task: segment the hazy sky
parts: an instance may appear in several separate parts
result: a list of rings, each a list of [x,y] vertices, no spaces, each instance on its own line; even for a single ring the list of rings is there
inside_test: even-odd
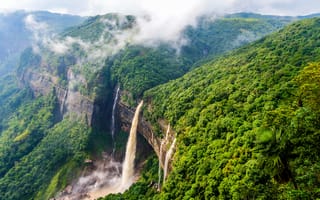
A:
[[[247,11],[267,14],[290,15],[306,15],[312,13],[320,12],[320,0],[2,0],[0,6],[0,10],[6,10],[8,11],[20,9],[31,10],[43,10],[82,15],[89,15],[104,14],[108,12],[120,12],[126,14],[139,14],[144,13],[156,16],[166,15],[172,17],[178,16],[195,15],[210,12],[229,12]]]

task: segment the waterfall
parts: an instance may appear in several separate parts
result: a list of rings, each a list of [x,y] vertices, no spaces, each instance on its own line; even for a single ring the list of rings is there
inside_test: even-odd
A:
[[[112,157],[107,157],[102,161],[96,161],[94,165],[98,167],[87,175],[80,177],[78,181],[67,187],[55,199],[60,200],[64,200],[68,199],[73,200],[77,199],[94,200],[107,195],[110,194],[122,193],[131,186],[137,177],[134,176],[134,164],[136,149],[136,136],[137,128],[139,120],[139,115],[143,102],[142,100],[136,109],[132,123],[131,129],[126,148],[125,160],[122,164],[122,173],[120,175],[121,163],[114,161]],[[115,102],[117,101],[119,91],[118,87]],[[115,103],[114,102],[113,111],[113,117],[114,115]]]
[[[166,134],[165,139],[166,143],[168,141],[168,137],[170,130],[170,122],[168,125]]]
[[[125,188],[130,185],[131,185],[134,174],[134,164],[136,149],[136,134],[139,118],[138,120],[139,116],[140,110],[143,104],[143,102],[142,100],[136,109],[132,123],[130,133],[127,144],[126,149],[125,159],[123,164],[122,179],[121,185],[124,189]]]
[[[176,139],[175,137],[169,149],[166,154],[165,158],[164,171],[163,179],[163,183],[165,183],[165,180],[167,175],[169,160],[171,159],[175,145],[176,141]]]
[[[168,137],[170,130],[170,124],[168,124],[168,125],[165,137],[161,142],[160,146],[159,157],[158,175],[158,189],[160,192],[161,188],[161,166],[162,152],[163,146],[166,142],[167,144],[168,138]]]
[[[114,139],[115,131],[115,119],[116,107],[119,96],[120,87],[117,87],[116,94],[113,104],[112,111],[112,117],[111,128],[111,132],[113,144],[113,148],[112,155],[114,154],[116,145],[115,142],[115,137]]]
[[[161,141],[160,147],[159,158],[158,174],[158,188],[159,192],[161,189],[161,185],[160,187],[161,181],[161,166],[162,152],[162,148],[164,141]]]

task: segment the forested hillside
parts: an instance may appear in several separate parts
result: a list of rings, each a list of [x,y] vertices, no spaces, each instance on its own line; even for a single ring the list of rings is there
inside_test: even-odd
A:
[[[285,26],[296,19],[290,17],[268,16],[240,13],[238,14],[228,15],[221,17],[203,16],[199,18],[196,26],[187,26],[182,33],[182,37],[188,42],[177,49],[172,47],[171,44],[164,42],[156,48],[152,47],[146,47],[143,45],[132,45],[122,50],[118,54],[107,59],[106,63],[107,67],[111,69],[112,80],[120,83],[122,88],[132,94],[134,99],[141,96],[146,90],[163,83],[181,76],[189,70],[198,66],[203,62],[214,58],[224,53],[258,39]]]
[[[298,21],[278,32],[220,58],[207,63],[178,79],[152,89],[146,92],[144,97],[149,105],[144,114],[148,119],[156,123],[158,119],[167,119],[176,131],[178,139],[177,150],[174,159],[173,170],[164,186],[163,191],[154,199],[210,199],[214,198],[225,199],[317,199],[320,195],[320,182],[319,175],[320,171],[318,142],[320,138],[319,132],[320,124],[319,102],[320,48],[320,18]]]

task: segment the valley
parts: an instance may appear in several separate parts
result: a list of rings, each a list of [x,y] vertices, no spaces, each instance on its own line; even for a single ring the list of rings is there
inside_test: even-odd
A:
[[[61,15],[40,12],[29,14],[34,16],[33,27],[51,24],[55,34],[45,34],[36,29],[26,29],[26,39],[16,47],[12,45],[17,54],[2,54],[9,59],[1,59],[0,74],[0,200],[37,199],[98,199],[103,200],[118,199],[315,199],[319,197],[320,177],[319,150],[318,146],[320,122],[319,102],[320,64],[320,19],[317,14],[297,17],[240,13],[220,15],[203,15],[197,18],[196,23],[183,28],[178,42],[145,39],[139,34],[144,31],[141,22],[147,23],[149,19],[145,16],[123,15],[117,12],[89,17]],[[20,23],[27,25],[28,13],[18,12],[9,16],[0,16],[0,20],[18,17]],[[36,41],[29,38],[39,36]]]

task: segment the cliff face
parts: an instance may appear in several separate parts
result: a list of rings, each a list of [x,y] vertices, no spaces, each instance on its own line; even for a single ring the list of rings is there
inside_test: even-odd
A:
[[[99,105],[89,98],[81,94],[73,89],[74,82],[80,79],[69,69],[67,73],[67,87],[61,87],[57,82],[57,78],[48,73],[34,71],[30,69],[26,69],[20,77],[22,83],[31,88],[35,96],[42,95],[48,95],[53,89],[58,100],[59,106],[59,113],[60,117],[64,117],[68,115],[71,115],[77,119],[84,119],[90,126],[97,121],[97,117],[102,112],[106,112],[106,108],[103,108]],[[174,138],[174,132],[169,130],[167,134],[168,125],[163,121],[158,121],[163,133],[167,136],[163,138],[156,137],[151,124],[141,116],[139,122],[138,127],[138,131],[146,140],[150,145],[158,157],[160,161],[161,166],[164,167],[166,154]],[[120,121],[120,125],[123,130],[129,132],[134,114],[135,110],[133,110],[119,101],[117,105],[117,115]]]
[[[138,127],[138,133],[140,134],[146,139],[153,149],[160,161],[160,164],[163,168],[165,164],[165,158],[171,144],[174,139],[174,131],[167,131],[168,129],[168,125],[163,121],[159,121],[159,124],[162,130],[162,131],[166,137],[162,138],[156,137],[153,130],[152,125],[141,116],[139,120]],[[118,105],[118,112],[121,125],[121,127],[124,131],[129,132],[134,114],[135,111],[130,108],[119,101]]]
[[[64,117],[71,114],[71,115],[75,116],[80,119],[84,119],[89,125],[91,125],[93,116],[94,104],[93,100],[85,96],[80,94],[81,93],[72,89],[72,82],[75,78],[71,70],[68,71],[68,87],[66,88],[61,87],[56,81],[56,77],[50,75],[46,73],[35,72],[30,69],[26,69],[23,73],[20,78],[22,83],[27,86],[31,88],[35,96],[42,95],[47,95],[53,90],[54,90],[58,100],[60,109],[59,110],[60,117]]]

